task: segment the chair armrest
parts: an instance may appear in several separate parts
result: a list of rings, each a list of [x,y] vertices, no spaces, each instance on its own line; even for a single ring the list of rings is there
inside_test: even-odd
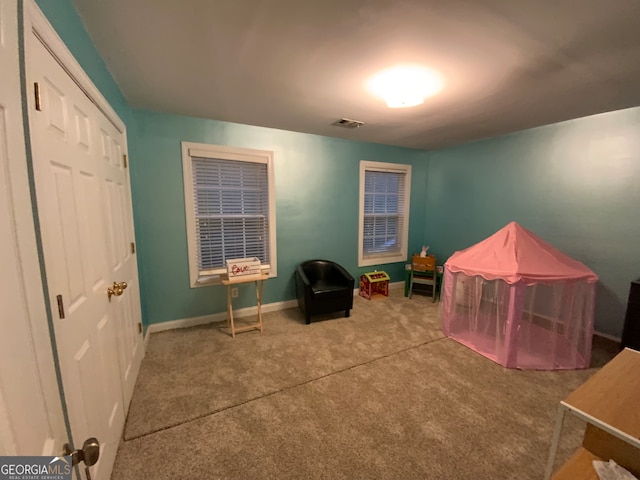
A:
[[[310,286],[311,284],[306,274],[301,266],[298,266],[297,268],[297,272],[299,277],[305,285],[306,286]]]

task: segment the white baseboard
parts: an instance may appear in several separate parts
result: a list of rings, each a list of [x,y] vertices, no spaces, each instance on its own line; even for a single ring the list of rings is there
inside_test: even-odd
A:
[[[180,328],[184,328],[216,322],[222,322],[227,320],[227,312],[222,312],[214,314],[175,320],[148,325],[147,334]],[[262,305],[262,312],[266,313],[283,310],[298,306],[297,300],[290,300],[288,301],[278,302]],[[253,306],[239,309],[234,309],[234,318],[241,318],[257,314],[257,306]]]
[[[596,335],[604,338],[610,340],[620,343],[621,341],[621,337],[617,337],[609,334],[601,333],[603,332],[594,331],[594,335]]]
[[[151,334],[150,328],[147,328],[147,330],[145,334],[143,342],[144,344],[144,351],[146,352],[150,338],[150,334]]]
[[[227,312],[221,312],[213,314],[183,319],[178,319],[159,323],[151,324],[148,326],[145,338],[145,349],[149,340],[150,334],[158,332],[180,328],[184,328],[216,322],[223,322],[227,320]],[[283,310],[296,307],[298,303],[297,299],[290,300],[262,305],[262,312],[266,313]],[[234,309],[234,318],[241,318],[257,314],[257,307],[253,306],[240,309]],[[390,289],[404,288],[404,281],[394,282],[389,284]],[[359,296],[359,288],[354,289],[354,296]]]
[[[226,313],[219,313],[196,317],[192,317],[184,319],[178,319],[149,325],[148,330],[149,333],[155,333],[163,331],[181,328],[184,328],[221,321],[226,319]]]

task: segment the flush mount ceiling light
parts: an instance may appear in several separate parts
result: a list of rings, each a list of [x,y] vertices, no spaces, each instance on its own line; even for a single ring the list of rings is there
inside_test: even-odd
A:
[[[422,104],[425,98],[436,94],[443,88],[444,84],[442,77],[432,70],[424,67],[407,65],[394,67],[383,71],[370,78],[366,85],[369,91],[386,102],[389,108],[403,108],[415,106]]]

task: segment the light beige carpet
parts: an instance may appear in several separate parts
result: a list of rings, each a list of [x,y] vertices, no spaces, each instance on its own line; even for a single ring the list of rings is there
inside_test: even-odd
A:
[[[307,326],[297,308],[265,315],[265,333],[249,332],[232,339],[213,324],[152,335],[136,388],[112,479],[342,479],[540,479],[544,470],[558,401],[584,381],[596,370],[545,372],[507,370],[442,335],[438,321],[438,305],[423,297],[403,298],[401,290],[393,290],[389,299],[373,301],[356,298],[351,318],[337,316]],[[563,436],[561,456],[566,456],[579,442],[580,422],[569,422]],[[615,346],[599,342],[594,347],[594,367],[600,366],[615,354]]]

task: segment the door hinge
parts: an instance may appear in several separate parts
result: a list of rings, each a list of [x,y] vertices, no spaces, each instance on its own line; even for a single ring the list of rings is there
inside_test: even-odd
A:
[[[34,86],[35,104],[35,108],[38,112],[42,110],[41,101],[40,90],[39,83],[35,81]]]
[[[138,323],[138,333],[142,333],[142,324],[140,323]]]
[[[135,254],[135,242],[131,242],[130,246],[131,252],[131,254]]]
[[[124,168],[127,168],[128,166],[127,155],[125,154],[123,154],[123,164]]]
[[[64,319],[65,317],[63,300],[62,295],[57,295],[56,299],[57,299],[58,310],[59,316],[60,319]]]

